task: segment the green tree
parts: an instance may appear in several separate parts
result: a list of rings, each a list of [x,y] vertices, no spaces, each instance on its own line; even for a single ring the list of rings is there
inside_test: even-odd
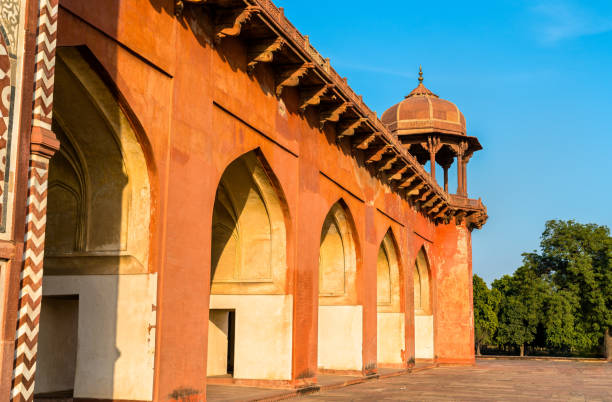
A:
[[[523,264],[511,275],[507,275],[493,282],[493,289],[497,289],[501,295],[497,317],[497,330],[495,339],[499,344],[519,346],[523,355],[525,345],[536,345],[564,351],[592,351],[603,345],[604,333],[612,327],[612,239],[609,228],[594,224],[582,224],[571,221],[552,220],[547,222],[541,238],[540,252],[523,253]],[[475,281],[474,288],[476,293],[477,285]]]
[[[477,275],[473,275],[473,289],[474,323],[476,350],[477,355],[481,354],[480,349],[483,344],[492,343],[494,335],[497,329],[498,324],[497,313],[501,297],[501,295],[497,289],[489,289],[483,279]]]
[[[562,290],[560,291],[554,291],[549,294],[546,300],[543,326],[545,331],[546,345],[553,349],[559,349],[567,352],[585,345],[585,340],[583,336],[576,331],[576,320],[575,313],[577,301],[575,297],[572,293]]]
[[[550,317],[547,329],[547,339],[550,344],[574,349],[592,350],[602,345],[605,330],[612,327],[612,239],[609,228],[594,224],[582,224],[572,221],[562,221],[552,220],[547,222],[541,238],[541,255],[531,256],[538,264],[540,273],[551,281],[557,292],[549,307]],[[565,317],[561,328],[560,316]]]
[[[524,256],[523,265],[511,276],[507,275],[493,282],[492,286],[499,291],[502,296],[498,316],[498,329],[496,339],[500,345],[513,345],[519,347],[521,357],[525,352],[525,346],[534,342],[537,333],[543,321],[543,308],[551,287],[538,273],[532,259],[528,256]]]

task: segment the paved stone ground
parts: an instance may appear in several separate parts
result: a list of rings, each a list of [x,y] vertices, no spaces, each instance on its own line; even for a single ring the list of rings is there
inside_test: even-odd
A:
[[[298,398],[302,400],[347,401],[411,400],[418,401],[437,401],[512,400],[531,401],[535,400],[592,401],[612,401],[612,363],[592,362],[536,360],[479,360],[475,367],[442,367],[365,383],[303,396]]]

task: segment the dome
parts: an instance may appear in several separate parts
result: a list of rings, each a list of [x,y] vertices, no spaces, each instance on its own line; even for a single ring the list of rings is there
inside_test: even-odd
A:
[[[423,80],[422,71],[420,68],[419,77],[419,84],[404,100],[385,111],[380,120],[395,134],[399,136],[413,134],[440,133],[445,134],[466,135],[466,127],[465,118],[456,105],[449,101],[440,98],[423,85]]]

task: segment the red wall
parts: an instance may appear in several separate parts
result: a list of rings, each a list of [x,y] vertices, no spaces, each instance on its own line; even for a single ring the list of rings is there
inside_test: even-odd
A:
[[[274,96],[274,76],[267,66],[258,66],[253,76],[246,73],[246,53],[240,40],[229,39],[214,47],[203,24],[180,22],[172,15],[172,1],[134,0],[118,2],[88,2],[61,0],[58,45],[86,45],[107,70],[142,127],[143,143],[150,151],[149,160],[155,200],[152,216],[150,271],[159,273],[156,340],[155,399],[164,400],[188,388],[205,395],[211,230],[212,212],[217,185],[225,168],[238,156],[259,148],[278,181],[288,208],[287,262],[294,299],[294,327],[293,376],[297,385],[314,379],[317,368],[318,259],[321,225],[332,204],[343,199],[354,221],[358,243],[358,289],[364,313],[364,371],[376,370],[376,258],[383,236],[391,228],[397,242],[402,271],[406,317],[407,361],[414,355],[412,272],[417,251],[425,243],[434,277],[435,353],[441,363],[470,363],[474,362],[472,318],[470,232],[463,226],[433,224],[373,176],[347,150],[336,146],[332,127],[326,132],[319,131],[317,111],[311,108],[303,115],[296,111],[297,91],[287,88],[280,99]]]

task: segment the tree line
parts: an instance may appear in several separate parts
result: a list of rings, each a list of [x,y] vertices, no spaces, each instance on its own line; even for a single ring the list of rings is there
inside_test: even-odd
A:
[[[542,350],[556,354],[571,355],[597,354],[602,352],[606,335],[612,327],[612,240],[609,227],[592,224],[582,224],[572,221],[551,220],[547,222],[541,237],[540,250],[522,254],[523,264],[511,275],[505,275],[493,282],[491,288],[477,275],[473,276],[474,319],[476,351],[478,355],[483,345],[501,350],[517,350],[522,357],[527,351]]]

